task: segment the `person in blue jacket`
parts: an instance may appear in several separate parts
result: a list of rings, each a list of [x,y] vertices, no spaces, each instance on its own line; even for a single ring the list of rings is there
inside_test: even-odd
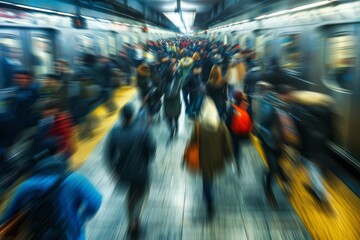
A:
[[[85,223],[92,218],[99,209],[102,201],[101,195],[87,178],[75,172],[66,175],[66,178],[60,183],[57,194],[58,205],[61,213],[59,217],[65,222],[66,235],[66,239],[77,240],[85,240]],[[54,155],[53,147],[48,147],[44,158],[35,165],[32,176],[25,181],[18,187],[0,220],[1,225],[11,221],[17,214],[22,213],[37,196],[46,191],[56,182],[58,178],[66,173],[67,169],[66,163],[58,159],[58,155]],[[50,144],[48,146],[54,146],[55,144]],[[53,143],[56,141],[48,140]]]

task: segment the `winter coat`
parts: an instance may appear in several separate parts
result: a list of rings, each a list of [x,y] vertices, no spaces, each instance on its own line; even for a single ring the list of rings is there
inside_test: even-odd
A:
[[[335,115],[333,107],[333,100],[328,96],[321,94],[303,91],[300,91],[294,94],[294,101],[292,114],[295,116],[295,122],[298,128],[302,143],[302,147],[300,151],[303,156],[312,161],[318,163],[325,163],[328,157],[327,152],[327,144],[329,141],[334,141],[336,137],[334,133],[335,129],[334,125]]]
[[[200,116],[200,124],[199,135],[200,167],[201,172],[204,178],[211,180],[218,174],[220,174],[224,170],[227,161],[232,160],[233,154],[231,139],[230,134],[224,122],[221,121],[217,113],[216,108],[212,100],[207,97],[204,101],[201,111]],[[191,141],[194,142],[196,138],[196,132],[194,127],[191,138]],[[207,104],[210,102],[213,104]]]
[[[255,92],[255,87],[257,82],[259,82],[262,78],[262,74],[259,67],[253,67],[255,68],[251,68],[246,75],[244,80],[244,84],[243,89],[247,96],[251,98]],[[251,101],[250,99],[249,101]]]
[[[165,83],[165,88],[164,105],[164,112],[165,116],[172,118],[177,118],[180,116],[182,103],[181,105],[181,87],[180,78],[173,76],[173,75],[172,71],[168,68],[163,72],[163,76]],[[168,95],[167,91],[171,91],[172,85],[173,84],[179,84],[180,88],[178,92],[175,96],[169,97],[167,97]]]
[[[142,125],[140,121],[135,121],[129,125],[125,125],[122,123],[116,125],[111,131],[107,140],[105,152],[108,165],[114,175],[120,183],[131,184],[129,185],[136,184],[143,185],[148,183],[149,179],[149,165],[155,155],[156,149],[156,145],[152,135],[145,126]]]
[[[152,82],[150,78],[151,70],[150,72],[150,67],[146,65],[140,65],[137,69],[137,84],[140,90],[140,91],[142,98],[145,98],[146,96],[149,92],[152,87]]]
[[[75,240],[85,240],[85,223],[94,216],[100,207],[103,198],[90,181],[83,176],[77,173],[72,173],[61,183],[59,191],[58,198],[59,209],[62,209],[62,217],[67,221],[67,233],[68,239]],[[17,189],[4,214],[0,222],[2,224],[14,218],[16,214],[20,213],[31,201],[40,191],[43,192],[50,188],[65,171],[66,167],[65,163],[58,160],[56,155],[40,161],[35,167],[33,176],[24,181]]]

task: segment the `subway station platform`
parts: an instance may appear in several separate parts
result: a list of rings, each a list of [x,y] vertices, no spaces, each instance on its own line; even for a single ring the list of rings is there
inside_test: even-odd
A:
[[[217,178],[214,185],[215,209],[215,217],[211,223],[206,220],[204,203],[202,197],[202,186],[200,176],[195,176],[180,167],[182,154],[193,124],[182,115],[180,119],[180,128],[178,137],[172,143],[167,144],[169,133],[163,119],[153,125],[152,130],[157,142],[157,151],[156,158],[151,166],[152,178],[148,201],[144,207],[141,220],[143,228],[140,239],[168,240],[227,239],[311,239],[310,235],[287,198],[278,186],[274,187],[279,205],[278,209],[273,209],[267,202],[262,185],[262,177],[265,166],[259,154],[251,142],[243,146],[242,172],[240,176],[230,165],[225,173]],[[115,189],[115,184],[111,179],[102,159],[104,138],[90,155],[79,171],[88,177],[96,185],[103,195],[103,204],[94,219],[90,221],[87,227],[87,239],[93,240],[102,239],[126,239],[127,224],[125,199],[126,189]]]

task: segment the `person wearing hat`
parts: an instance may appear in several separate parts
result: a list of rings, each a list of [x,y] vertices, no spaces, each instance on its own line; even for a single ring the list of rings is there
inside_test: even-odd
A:
[[[64,239],[85,240],[85,236],[86,222],[90,220],[98,211],[102,202],[102,197],[100,193],[86,177],[75,172],[69,172],[67,164],[61,160],[59,155],[57,155],[57,142],[50,139],[43,143],[44,151],[41,155],[40,160],[34,166],[31,176],[18,186],[0,221],[0,226],[6,224],[20,214],[25,213],[24,225],[29,228],[31,235],[23,239],[35,239],[39,240],[52,239]],[[33,209],[41,199],[40,198],[44,199],[46,193],[46,198],[51,198],[52,204],[40,210],[46,210],[46,212],[37,211],[38,209]],[[17,229],[22,227],[16,224]],[[52,194],[50,195],[50,188]]]
[[[148,190],[150,177],[149,174],[149,165],[155,155],[156,149],[156,144],[150,131],[136,118],[134,106],[130,103],[127,103],[122,109],[120,113],[121,121],[111,130],[106,143],[104,152],[105,156],[105,160],[113,177],[120,187],[124,186],[129,188],[127,196],[127,211],[129,224],[128,229],[130,236],[135,237],[139,234],[140,226],[140,215]]]

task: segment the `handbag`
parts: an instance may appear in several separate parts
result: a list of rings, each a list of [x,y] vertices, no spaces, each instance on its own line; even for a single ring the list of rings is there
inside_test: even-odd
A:
[[[200,160],[199,155],[200,157],[199,148],[199,137],[200,125],[198,120],[197,120],[195,125],[196,137],[195,141],[191,142],[191,141],[186,145],[184,153],[184,161],[187,167],[191,170],[198,170],[200,167]]]

